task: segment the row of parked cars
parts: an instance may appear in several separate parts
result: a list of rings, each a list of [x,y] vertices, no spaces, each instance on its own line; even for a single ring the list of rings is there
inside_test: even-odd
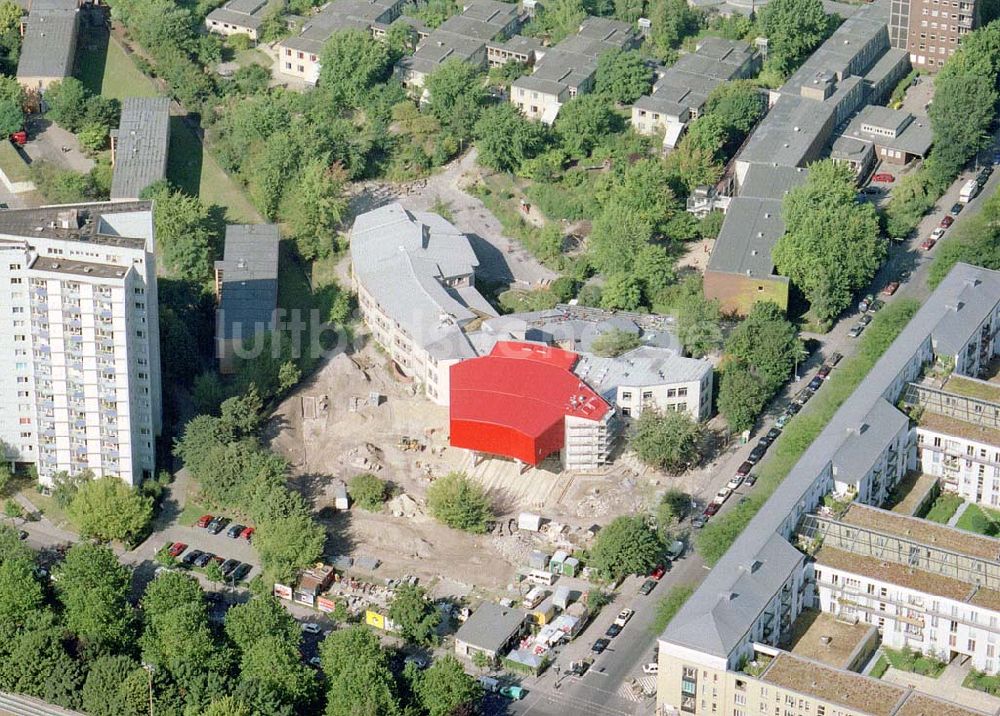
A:
[[[760,437],[744,462],[739,466],[733,478],[724,487],[719,490],[700,516],[691,521],[695,528],[701,528],[718,512],[735,491],[741,487],[752,487],[756,482],[756,478],[752,471],[754,467],[765,455],[768,449],[780,435],[783,429],[823,384],[842,357],[840,353],[833,353],[829,361],[819,368],[816,374],[810,381],[795,397],[770,430]]]
[[[222,573],[227,581],[238,582],[243,581],[252,570],[252,566],[234,559],[228,559],[218,556],[213,553],[197,549],[188,549],[188,544],[181,542],[175,542],[167,546],[167,550],[170,556],[180,560],[182,564],[200,568],[205,568],[213,561],[219,564]]]
[[[197,527],[206,529],[209,534],[218,535],[225,529],[228,537],[235,539],[244,539],[248,541],[252,541],[252,536],[254,532],[254,528],[240,524],[231,524],[231,520],[225,517],[207,514],[201,516],[195,523]]]

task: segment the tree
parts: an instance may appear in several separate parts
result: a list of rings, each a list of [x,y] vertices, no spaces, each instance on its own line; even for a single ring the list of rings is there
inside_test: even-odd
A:
[[[126,541],[136,538],[145,530],[152,516],[152,505],[150,500],[116,477],[105,477],[89,481],[82,485],[69,506],[68,515],[82,535],[108,541],[113,540]]]
[[[390,666],[389,656],[382,648],[377,637],[365,627],[359,625],[331,633],[320,645],[322,667],[328,683],[326,716],[355,716],[362,714],[392,716],[400,712],[394,679]]]
[[[143,192],[143,197],[154,200],[154,221],[157,239],[166,267],[176,278],[198,282],[206,282],[212,274],[217,239],[211,225],[208,209],[197,197],[188,196],[178,191],[171,191],[163,184],[154,185]]]
[[[282,703],[303,706],[315,697],[317,684],[314,672],[302,662],[298,649],[295,644],[286,640],[278,635],[270,635],[257,640],[244,654],[241,662],[240,677],[241,681],[255,684],[264,690],[270,692]]]
[[[133,612],[128,600],[130,581],[129,569],[121,565],[111,548],[84,542],[71,547],[56,572],[56,592],[63,607],[66,626],[87,648],[99,653],[124,651],[132,639]]]
[[[638,334],[618,329],[613,329],[598,336],[591,342],[591,352],[599,356],[608,357],[615,357],[635,348],[642,344]]]
[[[306,165],[300,173],[296,185],[296,190],[286,194],[282,215],[288,223],[300,254],[304,259],[311,260],[327,256],[332,248],[337,227],[343,220],[347,207],[347,200],[343,197],[348,175],[340,164],[330,166],[322,159],[315,159]]]
[[[760,379],[754,375],[746,364],[738,360],[729,364],[722,374],[718,397],[718,408],[733,432],[742,432],[752,428],[770,396],[769,392]]]
[[[263,422],[263,401],[255,385],[251,384],[245,393],[230,398],[222,402],[220,409],[221,413],[218,423],[224,442],[256,437]]]
[[[23,14],[22,8],[10,0],[1,0],[0,5],[0,67],[13,78],[15,73],[21,47],[20,25]]]
[[[593,223],[591,233],[587,241],[588,254],[596,269],[606,276],[623,275],[633,275],[635,271],[635,258],[639,253],[653,238],[653,223],[630,207],[613,201],[608,203],[601,213]]]
[[[614,274],[607,279],[602,291],[601,304],[602,308],[632,311],[636,310],[642,304],[642,284],[636,276],[625,274]]]
[[[54,614],[49,610],[39,608],[34,610],[18,631],[11,622],[0,622],[9,630],[4,636],[2,649],[5,657],[0,661],[0,689],[42,698],[54,674],[66,674],[71,668],[72,662],[62,643],[63,631]]]
[[[719,84],[709,95],[706,101],[704,112],[720,118],[724,126],[729,127],[745,135],[751,130],[767,109],[766,97],[752,80],[734,80]]]
[[[129,687],[134,687],[135,681],[129,678],[135,673],[141,676],[142,686],[146,685],[148,677],[140,664],[130,657],[122,655],[106,655],[96,658],[90,667],[82,692],[82,706],[90,716],[121,716],[127,714],[131,716],[141,716],[144,711],[136,711],[131,708],[134,696]],[[145,703],[145,687],[140,703]]]
[[[0,623],[12,625],[24,625],[31,615],[41,608],[43,603],[43,595],[42,588],[35,576],[35,565],[28,557],[11,557],[0,563]]]
[[[688,353],[694,357],[702,357],[718,347],[722,341],[721,331],[719,327],[720,316],[718,302],[706,300],[702,294],[700,282],[696,280],[687,280],[681,287],[683,291],[676,308],[676,328],[678,338]]]
[[[745,320],[733,330],[725,344],[725,351],[728,355],[746,363],[760,379],[770,397],[788,377],[797,358],[802,354],[803,348],[795,326],[785,318],[783,311],[771,301],[760,301],[755,303]]]
[[[21,105],[12,98],[0,98],[0,135],[4,138],[8,137],[9,135],[22,129],[24,122],[24,114]]]
[[[656,533],[648,526],[643,518],[638,516],[620,516],[599,531],[590,554],[590,564],[604,580],[616,581],[629,574],[645,575],[658,564],[663,552],[663,545]]]
[[[254,716],[251,705],[242,699],[234,696],[226,696],[221,699],[214,701],[202,712],[201,716]]]
[[[364,473],[355,476],[348,482],[348,490],[351,498],[358,507],[370,512],[380,512],[388,494],[388,484],[371,473]]]
[[[24,509],[22,505],[11,497],[4,502],[4,515],[13,521],[15,521],[24,517]]]
[[[458,139],[465,139],[471,136],[486,97],[486,90],[482,74],[476,66],[458,59],[450,59],[445,62],[426,79],[425,86],[429,94],[429,106],[431,114]]]
[[[859,204],[854,199],[854,178],[849,168],[824,160],[810,165],[810,174],[805,184],[790,191],[783,200],[782,210],[786,232],[778,241],[773,251],[774,262],[779,272],[788,277],[803,291],[821,320],[830,319],[850,304],[854,291],[867,285],[885,257],[885,242],[880,239],[878,220],[871,204]]]
[[[607,98],[594,94],[583,94],[572,99],[561,107],[555,125],[555,130],[563,149],[572,157],[581,158],[588,156],[595,147],[604,139],[617,131],[620,122]]]
[[[33,559],[33,552],[19,537],[18,532],[7,525],[0,524],[0,565],[8,560],[25,559],[29,560]]]
[[[109,134],[109,130],[107,126],[100,124],[93,123],[85,125],[81,128],[77,136],[81,146],[90,154],[95,154],[104,149],[107,144]]]
[[[279,579],[289,578],[298,570],[316,562],[322,556],[327,534],[323,527],[313,521],[307,513],[299,513],[259,523],[253,538],[258,552],[270,575]]]
[[[653,408],[644,409],[636,423],[630,442],[631,447],[643,462],[655,467],[673,472],[682,471],[700,461],[703,435],[701,426],[685,412],[668,412],[660,414]]]
[[[219,584],[224,581],[225,578],[219,563],[216,559],[212,559],[205,567],[205,575],[208,580],[214,584]]]
[[[670,537],[671,532],[677,525],[691,510],[691,497],[678,489],[672,487],[663,494],[657,506],[655,515],[657,529],[661,540],[666,544]]]
[[[482,690],[477,682],[465,672],[460,662],[450,653],[436,660],[426,671],[419,674],[414,685],[414,689],[420,703],[429,716],[450,716],[471,709],[482,695]]]
[[[474,533],[485,533],[493,514],[492,506],[488,496],[480,486],[469,479],[464,473],[452,472],[435,480],[427,490],[427,503],[432,516],[440,522],[452,528]]]
[[[761,9],[759,23],[762,33],[768,40],[768,55],[767,64],[784,77],[792,73],[804,60],[829,34],[836,25],[826,13],[820,0],[774,0]]]
[[[524,117],[514,105],[507,101],[486,109],[482,113],[473,130],[478,150],[478,160],[480,164],[499,171],[516,172],[524,162],[534,157],[544,148],[546,139],[544,127],[539,123],[531,121]]]
[[[599,56],[596,72],[596,91],[615,102],[629,105],[651,90],[653,73],[638,51],[614,49]]]
[[[434,642],[436,629],[441,619],[440,614],[433,604],[427,599],[426,591],[421,587],[405,584],[397,589],[392,601],[389,606],[389,618],[399,626],[400,633],[406,641],[418,644],[430,644]]]
[[[648,11],[651,27],[650,39],[655,56],[662,60],[671,60],[676,57],[676,50],[685,38],[698,32],[701,22],[701,16],[697,11],[689,7],[686,0],[651,0]]]
[[[555,44],[564,38],[577,32],[581,24],[587,16],[582,0],[551,0],[542,7],[536,14],[532,24],[537,30],[537,34],[547,36],[550,45]]]
[[[61,126],[71,132],[78,131],[85,117],[86,111],[86,104],[89,94],[84,84],[74,77],[68,77],[62,80],[52,83],[46,91],[45,96],[49,116]]]
[[[268,636],[280,637],[282,641],[297,646],[300,640],[301,632],[294,618],[273,595],[262,595],[253,598],[248,602],[231,607],[227,612],[225,618],[225,633],[241,652],[245,653],[258,641]]]

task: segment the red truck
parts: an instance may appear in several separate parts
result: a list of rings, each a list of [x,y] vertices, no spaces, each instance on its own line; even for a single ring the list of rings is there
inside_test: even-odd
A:
[[[12,143],[19,147],[23,147],[27,143],[28,139],[27,132],[23,129],[18,131],[11,134],[9,138]]]

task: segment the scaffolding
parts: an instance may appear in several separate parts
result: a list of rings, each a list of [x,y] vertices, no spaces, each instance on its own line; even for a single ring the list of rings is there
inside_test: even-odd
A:
[[[1000,429],[1000,404],[977,398],[952,393],[942,389],[923,384],[910,382],[904,394],[904,402],[910,406],[918,406],[924,410],[982,427]]]

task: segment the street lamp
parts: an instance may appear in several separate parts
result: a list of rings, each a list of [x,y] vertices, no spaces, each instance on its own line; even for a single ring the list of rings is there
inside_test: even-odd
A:
[[[154,716],[153,687],[152,676],[155,669],[154,665],[144,662],[143,662],[142,666],[144,670],[146,670],[148,676],[149,700],[149,710],[150,716]]]

